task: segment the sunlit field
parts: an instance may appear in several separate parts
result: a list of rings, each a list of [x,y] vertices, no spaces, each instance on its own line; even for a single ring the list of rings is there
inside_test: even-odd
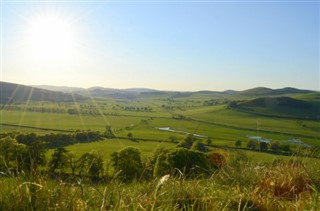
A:
[[[320,211],[320,106],[319,77],[319,1],[261,0],[244,1],[144,0],[95,0],[53,0],[49,1],[29,0],[0,0],[0,211],[38,211],[46,210],[86,211],[90,210],[113,211],[263,211]]]

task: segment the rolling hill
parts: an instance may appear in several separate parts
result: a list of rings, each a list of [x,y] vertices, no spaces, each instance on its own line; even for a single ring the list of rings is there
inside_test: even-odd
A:
[[[0,104],[15,103],[27,101],[42,101],[59,102],[63,102],[82,101],[86,99],[84,96],[77,94],[73,94],[55,91],[52,91],[44,89],[37,88],[29,86],[12,83],[0,81]]]
[[[96,97],[120,99],[131,99],[157,97],[165,96],[167,98],[195,98],[199,99],[204,97],[210,99],[224,98],[240,100],[238,99],[250,99],[259,97],[276,96],[289,96],[299,94],[305,95],[306,94],[318,94],[318,92],[308,90],[304,90],[288,87],[283,88],[279,89],[274,89],[263,87],[258,87],[242,91],[231,90],[219,91],[204,90],[200,91],[168,91],[158,90],[146,88],[136,88],[120,89],[100,87],[98,86],[87,88],[88,89],[76,87],[58,86],[41,85],[39,86],[32,86],[34,87],[54,91],[58,91],[68,93],[74,93],[85,96],[90,97]]]
[[[307,100],[297,99],[290,97],[280,96],[282,97],[263,97],[257,98],[250,100],[242,101],[235,104],[233,108],[243,111],[247,112],[251,112],[256,114],[272,116],[291,117],[296,117],[308,119],[320,119],[320,102],[313,101],[313,98]]]
[[[239,95],[254,96],[273,96],[280,95],[299,94],[303,94],[314,93],[314,91],[297,89],[295,88],[287,87],[279,89],[272,89],[264,87],[257,87],[255,88],[254,88],[238,92]]]

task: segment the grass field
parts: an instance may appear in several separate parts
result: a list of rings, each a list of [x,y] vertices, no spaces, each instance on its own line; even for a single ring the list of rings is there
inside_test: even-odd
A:
[[[174,135],[179,138],[183,138],[182,134],[160,131],[156,128],[165,127],[169,127],[174,130],[197,134],[209,137],[214,140],[217,144],[228,145],[236,140],[248,141],[247,136],[255,135],[274,140],[283,140],[298,139],[308,144],[318,144],[319,140],[320,122],[315,120],[300,120],[275,117],[260,116],[256,114],[247,113],[232,109],[228,109],[226,105],[207,106],[203,106],[198,101],[208,99],[200,96],[196,99],[184,98],[179,98],[174,100],[160,99],[122,100],[106,100],[90,101],[83,103],[56,104],[47,102],[41,103],[30,103],[27,105],[18,105],[24,109],[16,110],[1,110],[1,115],[0,124],[7,124],[0,126],[2,132],[15,130],[26,131],[28,126],[31,131],[46,133],[42,129],[47,129],[48,132],[56,130],[95,130],[103,132],[106,125],[111,125],[115,131],[117,136],[125,137],[130,132],[135,138],[139,138],[165,140]],[[49,109],[60,108],[73,108],[80,109],[82,113],[75,114],[61,113],[37,112],[32,112],[26,109],[26,107],[41,107]],[[312,98],[313,95],[305,97],[308,99]],[[125,110],[130,107],[135,110]],[[145,112],[145,108],[151,109]],[[169,110],[166,106],[170,106]]]
[[[166,142],[159,142],[133,141],[122,139],[105,139],[100,141],[89,143],[81,143],[68,146],[65,148],[71,152],[75,153],[76,157],[79,157],[85,153],[89,152],[93,152],[97,153],[101,155],[106,159],[109,159],[111,154],[114,152],[119,151],[124,148],[127,147],[134,147],[140,150],[145,155],[149,155],[158,148],[160,147],[169,148],[174,146],[174,144]],[[50,156],[53,152],[53,150],[49,150],[48,152],[48,156]]]

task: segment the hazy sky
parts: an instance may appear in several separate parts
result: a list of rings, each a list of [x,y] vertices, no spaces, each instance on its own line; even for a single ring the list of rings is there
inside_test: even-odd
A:
[[[231,89],[242,90],[259,86],[275,88],[290,87],[319,90],[319,1],[205,1],[199,2],[173,1],[123,1],[69,2],[40,1],[35,3],[19,1],[15,2],[9,0],[1,2],[1,34],[2,38],[1,55],[1,80],[30,85],[60,85],[86,87],[99,86],[116,88],[145,87],[166,90],[220,90]]]

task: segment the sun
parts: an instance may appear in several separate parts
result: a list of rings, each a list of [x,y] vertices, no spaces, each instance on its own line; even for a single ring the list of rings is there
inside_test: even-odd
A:
[[[28,51],[33,58],[42,61],[57,61],[66,59],[72,54],[72,50],[76,44],[76,40],[75,31],[71,23],[65,18],[60,17],[56,15],[47,15],[42,17],[38,17],[30,22],[27,27],[26,32],[26,42]]]

